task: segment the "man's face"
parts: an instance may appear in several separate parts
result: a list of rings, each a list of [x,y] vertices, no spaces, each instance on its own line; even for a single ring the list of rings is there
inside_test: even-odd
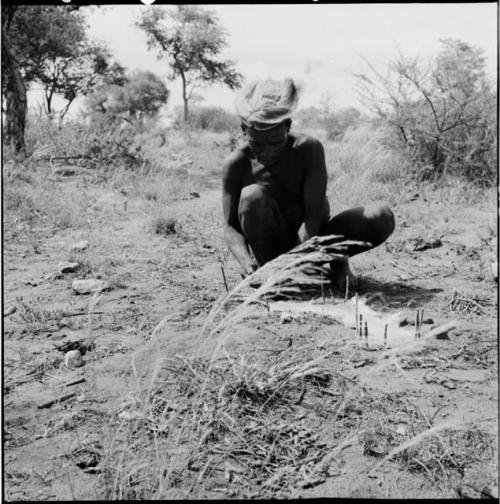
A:
[[[275,163],[283,152],[287,144],[289,127],[285,124],[283,124],[278,127],[267,131],[258,131],[251,128],[245,128],[244,132],[250,149],[252,153],[260,163],[266,166]]]

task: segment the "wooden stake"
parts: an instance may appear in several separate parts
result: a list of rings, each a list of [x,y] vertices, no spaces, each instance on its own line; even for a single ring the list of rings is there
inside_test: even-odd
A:
[[[345,300],[349,299],[348,298],[349,292],[349,277],[347,274],[346,278],[345,289]]]
[[[360,338],[362,338],[363,332],[363,317],[361,313],[359,316],[359,334]]]
[[[415,319],[415,333],[414,338],[417,339],[418,337],[419,318],[419,309],[417,309]]]
[[[325,303],[325,296],[324,291],[323,278],[323,274],[321,271],[321,285],[322,301],[324,305]]]
[[[388,328],[388,324],[385,324],[384,331],[384,345],[386,348],[387,344],[387,336]]]
[[[226,279],[224,268],[222,264],[221,265],[221,270],[225,287],[227,293],[229,293],[229,291]]]
[[[359,324],[358,309],[358,294],[356,291],[355,298],[355,304],[356,330],[356,334],[360,333],[359,332],[359,327],[358,322]]]
[[[368,325],[366,320],[364,323],[364,334],[366,347],[368,347]]]

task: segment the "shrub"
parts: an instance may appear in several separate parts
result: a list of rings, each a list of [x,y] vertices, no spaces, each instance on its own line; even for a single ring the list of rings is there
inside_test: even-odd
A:
[[[190,108],[189,119],[186,126],[196,129],[208,130],[216,132],[238,132],[240,122],[237,116],[228,112],[220,107],[203,107],[199,106]],[[186,125],[183,118],[183,109],[179,107],[175,112],[175,117],[174,124],[178,127],[182,127]]]
[[[102,167],[110,168],[117,165],[131,167],[139,165],[143,162],[141,147],[137,140],[138,134],[149,127],[148,123],[128,122],[115,118],[109,118],[104,115],[91,123],[75,120],[68,120],[60,125],[43,116],[28,115],[26,134],[27,153],[33,160],[64,160],[70,163],[91,168]]]
[[[401,55],[397,61],[389,62],[386,76],[368,62],[370,73],[357,75],[360,95],[366,104],[391,126],[395,135],[399,136],[399,151],[405,151],[419,169],[418,179],[436,179],[446,174],[459,175],[479,185],[489,186],[495,183],[496,177],[497,116],[496,89],[486,75],[483,51],[459,40],[446,39],[441,41],[444,47],[434,60],[424,64],[419,58],[408,58]]]

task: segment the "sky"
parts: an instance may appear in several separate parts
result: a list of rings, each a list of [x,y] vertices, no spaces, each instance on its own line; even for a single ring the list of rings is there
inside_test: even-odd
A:
[[[420,3],[398,4],[323,4],[319,3],[282,5],[206,5],[208,9],[214,10],[227,34],[227,46],[221,56],[234,61],[238,70],[249,81],[264,78],[292,77],[301,87],[299,108],[322,104],[328,99],[332,107],[362,106],[357,100],[351,74],[368,70],[363,58],[378,66],[398,56],[398,51],[407,56],[433,57],[440,50],[442,38],[457,38],[485,50],[488,74],[496,79],[497,51],[497,3],[458,3],[438,4]],[[152,6],[139,4],[108,6],[98,8],[92,7],[88,15],[89,37],[106,42],[116,60],[130,70],[150,70],[166,80],[169,68],[165,60],[158,60],[155,52],[147,50],[146,37],[134,24],[134,19]],[[200,91],[204,98],[203,105],[219,106],[234,112],[234,92],[220,85],[214,85]],[[165,82],[171,91],[168,110],[182,103],[180,82]],[[28,99],[32,106],[37,102],[33,91]],[[77,102],[70,110],[75,114],[82,102]]]

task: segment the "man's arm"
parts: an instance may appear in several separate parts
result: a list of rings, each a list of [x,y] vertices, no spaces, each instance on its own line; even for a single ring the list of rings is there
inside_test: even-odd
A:
[[[223,170],[222,189],[222,198],[224,221],[225,225],[224,230],[224,238],[229,249],[242,268],[243,275],[247,276],[257,269],[257,265],[250,255],[247,241],[242,232],[238,216],[238,209],[242,184],[242,175],[238,165],[238,161],[231,157],[224,164]]]
[[[303,242],[319,233],[325,211],[325,203],[327,179],[324,150],[322,145],[318,140],[309,138],[301,147],[300,152],[302,160],[306,167],[306,171],[303,191],[305,216],[304,221],[298,232],[300,242]]]

